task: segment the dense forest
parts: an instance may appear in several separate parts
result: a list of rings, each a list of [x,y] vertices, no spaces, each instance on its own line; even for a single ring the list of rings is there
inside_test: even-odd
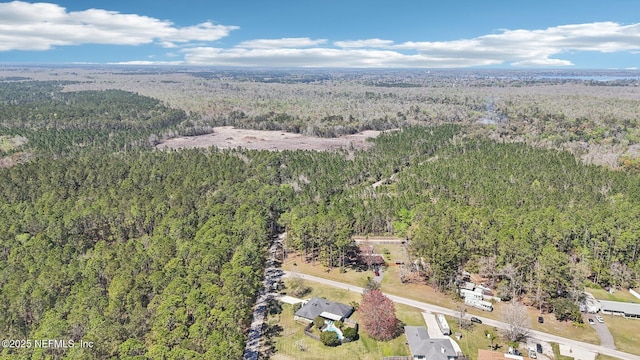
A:
[[[408,238],[411,251],[422,275],[443,292],[451,289],[457,273],[463,269],[482,273],[494,282],[502,298],[516,297],[551,310],[558,300],[576,301],[585,285],[622,287],[636,285],[639,272],[640,175],[584,163],[569,152],[491,138],[456,120],[438,125],[404,123],[402,129],[382,133],[369,151],[262,151],[241,149],[160,151],[151,146],[164,137],[207,130],[195,114],[177,110],[153,98],[122,90],[63,91],[62,82],[21,80],[0,82],[0,157],[19,159],[0,171],[0,313],[0,330],[8,339],[48,338],[92,341],[94,349],[2,349],[2,358],[115,358],[130,359],[239,358],[243,351],[253,303],[261,281],[269,239],[282,229],[288,232],[287,246],[328,267],[346,267],[345,258],[354,248],[351,235],[391,234]],[[302,83],[325,80],[313,77]]]

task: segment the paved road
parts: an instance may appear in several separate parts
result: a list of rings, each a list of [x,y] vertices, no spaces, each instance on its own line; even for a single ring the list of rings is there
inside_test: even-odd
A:
[[[572,348],[577,348],[625,360],[640,360],[640,356],[616,350],[599,345],[591,344],[570,339],[534,330],[531,330],[530,338],[553,342],[566,345]],[[430,304],[385,293],[386,296],[395,302],[411,306],[425,311],[441,313],[446,315],[457,316],[456,311],[454,310]],[[285,271],[283,277],[298,276],[309,281],[313,281],[359,293],[363,293],[364,288],[335,281],[295,272]],[[499,321],[479,316],[475,316],[483,321],[483,323],[498,328],[504,328],[508,325]]]
[[[264,274],[263,286],[258,295],[254,309],[252,321],[245,349],[243,356],[243,360],[257,360],[259,355],[260,341],[266,315],[267,306],[269,302],[275,295],[272,291],[273,286],[282,276],[282,270],[275,267],[275,254],[282,240],[281,236],[274,240],[270,248],[270,254],[267,267]]]

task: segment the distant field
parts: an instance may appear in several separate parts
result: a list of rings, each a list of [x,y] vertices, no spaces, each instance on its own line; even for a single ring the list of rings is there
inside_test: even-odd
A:
[[[213,128],[215,133],[197,136],[172,138],[156,146],[161,149],[198,148],[207,148],[213,146],[223,149],[235,148],[240,147],[249,149],[278,151],[283,150],[309,150],[326,151],[342,149],[347,150],[360,150],[368,148],[373,144],[366,142],[366,139],[378,136],[381,132],[370,130],[355,134],[334,138],[321,138],[280,131],[272,131],[237,129],[230,126]]]

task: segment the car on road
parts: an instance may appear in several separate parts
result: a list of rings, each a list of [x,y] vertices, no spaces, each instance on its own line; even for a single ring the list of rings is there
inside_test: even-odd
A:
[[[470,320],[471,322],[479,324],[482,324],[482,320],[478,319],[480,318],[475,317],[471,317]]]
[[[543,354],[543,349],[541,344],[540,343],[536,343],[536,348],[537,352],[541,354],[542,352]]]
[[[589,318],[588,321],[590,325],[595,325],[595,321],[591,318]]]
[[[604,323],[604,319],[600,316],[596,316],[596,320],[600,323]]]

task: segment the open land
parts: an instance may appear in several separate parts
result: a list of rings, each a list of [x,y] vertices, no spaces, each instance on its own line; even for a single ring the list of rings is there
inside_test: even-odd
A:
[[[238,129],[230,126],[212,128],[214,133],[188,137],[178,137],[167,140],[156,146],[161,149],[206,148],[214,146],[220,149],[225,149],[241,147],[249,149],[278,151],[285,150],[305,150],[328,151],[341,149],[348,150],[365,150],[371,147],[371,143],[365,140],[376,137],[381,132],[370,130],[351,135],[347,135],[335,138],[322,138],[287,132],[277,131]]]

